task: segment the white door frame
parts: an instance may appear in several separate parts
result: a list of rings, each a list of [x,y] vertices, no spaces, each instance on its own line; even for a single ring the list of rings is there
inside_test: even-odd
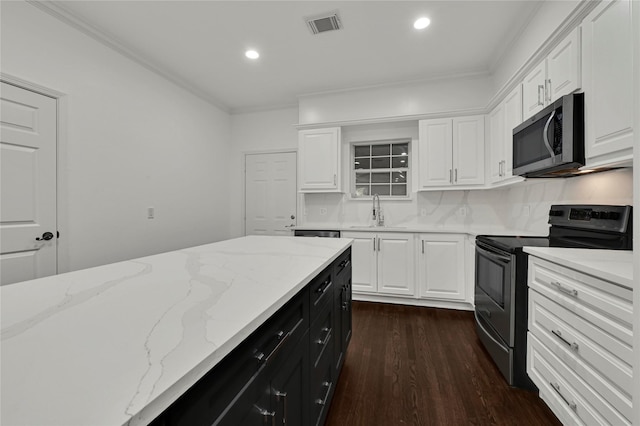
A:
[[[67,106],[68,99],[66,94],[32,82],[1,72],[0,73],[0,81],[56,99],[57,148],[56,161],[57,161],[56,174],[56,202],[57,224],[56,229],[60,234],[60,238],[56,238],[57,262],[57,274],[70,271],[69,246],[68,207],[67,161],[67,125],[68,119],[67,115],[68,111]]]
[[[258,150],[242,151],[242,157],[243,161],[242,168],[242,234],[246,236],[246,160],[248,155],[272,154],[285,153],[296,153],[296,182],[297,182],[298,170],[297,162],[298,156],[298,150],[293,148],[289,149]],[[296,184],[296,223],[299,223],[299,213],[301,210],[301,200],[300,195],[297,191],[297,183]]]

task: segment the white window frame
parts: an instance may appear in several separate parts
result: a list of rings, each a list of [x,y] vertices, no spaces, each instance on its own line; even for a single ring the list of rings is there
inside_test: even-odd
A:
[[[351,142],[349,149],[349,159],[350,163],[349,167],[350,185],[349,198],[353,200],[370,200],[374,197],[372,194],[365,196],[356,196],[356,170],[362,170],[355,168],[355,148],[358,146],[370,146],[388,144],[407,144],[408,148],[407,156],[408,162],[408,167],[404,168],[395,168],[391,167],[387,169],[379,169],[380,172],[388,172],[401,171],[405,173],[406,177],[406,195],[379,195],[380,199],[395,200],[412,200],[412,166],[413,168],[412,142],[412,138],[399,138],[397,139],[390,139],[367,141]],[[376,169],[367,169],[371,171]]]

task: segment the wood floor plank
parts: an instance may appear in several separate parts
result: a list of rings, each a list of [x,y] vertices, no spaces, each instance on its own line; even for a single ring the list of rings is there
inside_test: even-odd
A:
[[[473,314],[469,312],[452,310],[362,302],[353,302],[353,335],[325,426],[450,425],[528,425],[535,426],[559,425],[561,424],[536,393],[509,387],[476,336]]]

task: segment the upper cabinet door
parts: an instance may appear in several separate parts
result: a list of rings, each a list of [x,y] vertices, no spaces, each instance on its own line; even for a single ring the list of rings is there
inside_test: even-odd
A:
[[[419,173],[420,187],[441,186],[447,186],[451,185],[453,181],[452,134],[452,119],[434,119],[432,120],[421,120],[419,123]]]
[[[543,61],[526,76],[523,82],[523,99],[524,117],[526,118],[530,117],[544,108],[545,104],[545,93],[546,71],[546,61]]]
[[[580,59],[581,54],[580,43],[580,28],[576,28],[560,43],[554,48],[547,58],[547,78],[545,90],[548,105],[562,96],[572,93],[581,87]]]
[[[485,162],[484,157],[485,148],[484,143],[484,115],[479,116],[459,117],[453,119],[453,183],[456,185],[480,185],[484,183],[485,174],[484,167]]]
[[[590,167],[610,165],[626,161],[630,162],[632,158],[633,134],[633,86],[631,4],[629,0],[603,1],[586,17],[582,24],[583,44],[583,69],[585,100],[585,133],[586,165]]]
[[[488,117],[489,127],[489,158],[489,179],[491,183],[498,182],[502,180],[504,153],[506,147],[506,143],[504,139],[504,104],[500,104],[492,110]]]
[[[581,86],[581,62],[580,29],[576,28],[561,42],[557,45],[545,59],[524,78],[523,85],[523,115],[525,120],[562,96],[577,91]]]
[[[340,177],[339,173],[340,155],[340,127],[332,128],[303,130],[299,132],[298,153],[299,151],[299,190],[302,192],[340,192]]]
[[[523,112],[522,89],[521,85],[519,85],[504,99],[504,117],[505,131],[503,148],[504,146],[502,175],[504,179],[512,177],[513,173],[513,129],[523,122]]]

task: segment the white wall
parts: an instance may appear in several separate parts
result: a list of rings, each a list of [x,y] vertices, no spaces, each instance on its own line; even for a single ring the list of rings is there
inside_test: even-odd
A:
[[[62,141],[62,194],[67,203],[60,206],[62,270],[73,270],[200,244],[227,238],[229,217],[228,161],[230,141],[230,120],[227,114],[25,2],[2,2],[1,62],[3,73],[67,94],[66,140]],[[156,217],[153,221],[146,218],[148,205],[156,208]]]
[[[299,97],[299,124],[306,124],[366,120],[382,118],[444,113],[454,111],[460,112],[469,111],[473,115],[480,109],[485,108],[492,94],[491,81],[487,75],[469,77],[441,79],[418,82],[411,84],[402,84],[310,95]]]
[[[246,153],[265,152],[277,150],[286,150],[297,151],[298,132],[294,126],[298,119],[298,107],[231,115],[231,123],[233,144],[228,162],[230,168],[229,175],[225,181],[230,186],[230,237],[244,236],[244,158]]]

